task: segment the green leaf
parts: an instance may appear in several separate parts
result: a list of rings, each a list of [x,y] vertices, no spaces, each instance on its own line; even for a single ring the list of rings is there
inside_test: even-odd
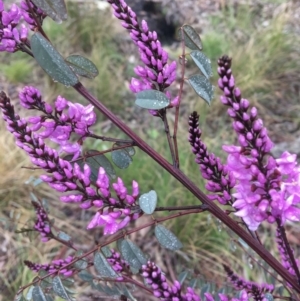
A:
[[[273,294],[267,293],[264,295],[264,298],[268,301],[273,301],[274,299],[275,298],[271,295]]]
[[[81,271],[78,274],[78,275],[82,280],[86,282],[90,282],[93,281],[94,278],[92,274],[89,273],[85,270]]]
[[[188,286],[189,287],[194,288],[192,289],[196,288],[198,281],[198,279],[196,278],[194,278],[190,280]]]
[[[101,248],[101,252],[103,253],[106,258],[109,257],[113,256],[112,255],[112,253],[108,246],[105,246]]]
[[[155,228],[155,235],[157,239],[162,246],[166,248],[174,251],[179,249],[183,247],[182,243],[179,240],[174,234],[163,226],[161,225],[157,225]]]
[[[178,276],[178,280],[182,285],[189,274],[189,271],[185,271],[181,272]]]
[[[36,288],[35,286],[32,292],[32,297],[33,301],[47,301],[46,297],[42,290],[40,286],[36,286]]]
[[[23,295],[24,294],[19,295],[21,294],[17,295],[14,299],[14,301],[26,301],[26,300]]]
[[[99,169],[100,166],[104,168],[107,174],[111,179],[115,179],[116,177],[116,173],[113,166],[109,160],[107,159],[105,155],[101,154],[96,150],[90,150],[86,151],[87,155],[94,155],[91,157],[86,158],[85,163],[89,165],[92,171],[91,178],[92,181],[96,181],[98,177],[98,173]]]
[[[44,70],[53,80],[61,83],[67,86],[74,86],[79,82],[77,77],[71,69],[66,63],[63,58],[57,50],[53,47],[51,43],[44,38],[38,31],[31,37],[31,49],[35,58],[38,63]]]
[[[88,263],[86,260],[79,260],[75,263],[75,266],[77,269],[84,270],[86,267],[87,269]]]
[[[61,230],[58,234],[58,238],[59,238],[64,241],[66,241],[66,242],[71,240],[71,237],[69,235],[62,231]]]
[[[132,242],[126,239],[127,240],[123,240],[121,244],[121,249],[120,251],[125,261],[127,261],[131,267],[133,267],[135,269],[140,269],[144,263],[145,265],[147,261],[147,260],[145,256],[141,250]]]
[[[140,208],[147,214],[152,214],[154,211],[156,207],[157,203],[157,195],[155,191],[153,190],[151,190],[151,191],[140,196],[139,201]]]
[[[112,160],[116,166],[120,168],[121,169],[125,169],[132,163],[132,159],[131,157],[126,150],[122,149],[118,149],[120,150],[115,150],[111,152]]]
[[[191,76],[188,80],[190,84],[198,95],[203,99],[209,104],[210,104],[213,98],[214,90],[213,92],[213,87],[209,81],[205,76],[198,74]]]
[[[201,290],[200,294],[202,299],[204,299],[205,295],[204,294],[208,292],[210,292],[210,284],[208,283],[202,287]]]
[[[146,109],[159,110],[164,108],[168,106],[170,102],[170,101],[165,94],[159,91],[155,90],[143,90],[145,91],[138,92],[136,95],[136,99],[135,104],[141,107]]]
[[[122,241],[123,243],[124,239],[122,238],[118,240],[117,241],[117,245],[116,243],[118,251],[121,252]]]
[[[27,292],[26,296],[26,300],[30,301],[32,298],[32,292],[34,288],[34,286],[31,286]]]
[[[211,61],[201,52],[197,50],[193,51],[190,54],[195,63],[207,79],[211,77],[212,75]]]
[[[184,41],[185,45],[189,48],[193,50],[202,50],[202,44],[201,39],[199,35],[194,29],[194,28],[189,25],[183,25],[181,30],[179,27],[178,34],[179,39]],[[183,33],[183,38],[182,36]]]
[[[94,256],[94,264],[95,268],[99,274],[100,276],[110,278],[115,278],[118,276],[117,274],[110,265],[102,253],[98,252],[96,252]]]
[[[96,77],[99,73],[99,72],[95,64],[88,59],[80,55],[70,55],[72,56],[68,56],[65,60],[66,62],[77,75],[88,78],[92,79]]]
[[[127,151],[130,156],[134,156],[135,155],[135,151],[134,147],[130,146],[129,147],[123,148],[123,149]],[[113,145],[116,146],[123,146],[127,144],[125,143],[117,142]]]
[[[66,300],[70,300],[70,298],[60,278],[60,277],[57,276],[53,278],[52,288],[56,295]]]
[[[33,3],[57,23],[61,23],[62,21],[67,19],[67,11],[66,6],[64,0],[32,0]]]

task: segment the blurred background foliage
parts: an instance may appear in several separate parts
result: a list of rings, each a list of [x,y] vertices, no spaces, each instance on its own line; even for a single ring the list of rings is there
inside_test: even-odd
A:
[[[177,60],[181,52],[180,44],[175,38],[177,28],[185,22],[193,26],[201,33],[205,53],[211,60],[214,72],[212,83],[217,86],[217,58],[226,53],[233,57],[233,72],[244,97],[257,107],[268,128],[271,137],[279,148],[283,143],[287,148],[295,139],[299,131],[299,73],[300,54],[299,41],[300,27],[299,23],[300,7],[298,1],[269,1],[265,0],[233,1],[218,0],[204,1],[167,1],[132,1],[128,2],[137,12],[138,16],[149,21],[150,29],[157,31],[171,58]],[[69,20],[61,26],[49,20],[45,20],[44,29],[57,49],[65,56],[72,54],[81,54],[92,60],[99,69],[99,76],[92,80],[81,80],[92,93],[160,153],[170,158],[162,124],[145,111],[134,106],[134,97],[128,88],[133,72],[133,67],[140,63],[138,53],[127,34],[102,1],[68,1]],[[64,229],[68,234],[75,233],[74,242],[86,250],[93,244],[95,237],[101,237],[101,230],[97,229],[86,235],[85,227],[92,213],[83,213],[74,206],[66,206],[59,202],[57,194],[44,184],[34,187],[32,180],[28,185],[28,180],[38,176],[41,172],[23,168],[31,166],[28,157],[15,146],[13,139],[0,121],[0,224],[2,228],[0,240],[0,299],[11,301],[19,286],[29,282],[35,276],[21,263],[26,259],[44,263],[69,254],[67,249],[58,247],[57,242],[40,243],[37,235],[15,234],[15,230],[32,225],[34,211],[30,204],[30,193],[34,192],[40,198],[45,198],[49,203],[51,217],[55,218],[55,226]],[[250,280],[267,281],[259,266],[253,264],[251,254],[245,254],[234,236],[207,213],[195,216],[189,216],[170,221],[167,226],[175,232],[184,245],[183,251],[175,254],[160,249],[154,238],[152,228],[131,236],[143,249],[155,261],[174,279],[185,265],[198,277],[212,282],[219,286],[226,281],[221,265],[224,260]],[[188,114],[195,110],[199,111],[204,140],[210,151],[223,158],[221,145],[236,142],[231,130],[231,123],[218,99],[219,91],[215,88],[215,99],[210,107],[197,97],[189,86],[185,85],[183,95],[178,137],[181,168],[203,190],[204,185],[187,143]],[[0,87],[8,93],[21,115],[26,116],[33,114],[20,108],[17,97],[23,85],[34,85],[40,89],[46,101],[53,102],[59,94],[72,101],[86,103],[73,90],[54,83],[32,60],[21,53],[11,55],[0,53]],[[141,152],[137,150],[133,163],[127,170],[116,170],[129,186],[133,178],[137,180],[143,193],[155,188],[159,197],[159,206],[187,205],[198,204],[191,194]],[[98,122],[94,129],[96,134],[125,138],[123,134],[99,114]],[[273,227],[265,226],[259,231],[263,242],[276,254],[275,242],[268,239],[274,231]],[[290,225],[288,235],[297,256],[299,256],[299,227]],[[85,148],[103,150],[112,146],[108,143],[99,141],[86,141]],[[195,73],[196,69],[188,57],[187,74]],[[178,93],[179,79],[171,88],[173,94]],[[82,301],[88,295],[86,291],[80,295]],[[174,111],[169,118],[172,125],[174,119]],[[83,287],[76,290],[85,291]]]

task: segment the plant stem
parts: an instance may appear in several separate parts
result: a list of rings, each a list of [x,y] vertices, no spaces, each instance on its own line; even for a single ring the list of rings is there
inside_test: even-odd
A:
[[[284,246],[287,252],[291,263],[294,270],[295,271],[298,282],[300,285],[300,275],[297,263],[296,262],[294,255],[286,236],[285,228],[282,226],[280,221],[278,220],[276,220],[277,224],[277,227],[281,236],[281,238],[284,244]]]
[[[174,129],[173,136],[173,140],[175,151],[175,157],[176,157],[178,161],[177,162],[176,161],[178,169],[180,167],[179,156],[178,146],[177,137],[178,126],[179,118],[180,106],[182,95],[184,82],[185,68],[185,45],[183,37],[181,42],[182,50],[182,54],[180,58],[182,61],[181,74],[181,78],[179,91],[178,98],[179,96],[178,102],[178,106],[176,106],[175,116]],[[184,37],[184,33],[182,28],[180,28],[181,32],[181,36]]]
[[[197,199],[208,206],[208,210],[217,218],[219,219],[235,233],[240,237],[264,260],[284,279],[291,284],[292,287],[300,294],[300,286],[292,275],[272,256],[270,252],[261,245],[233,220],[224,213],[215,203],[210,201],[202,191],[185,175],[178,169],[174,167],[137,135],[122,121],[118,118],[98,100],[86,90],[86,89],[79,81],[73,88],[86,99],[91,103],[120,129],[131,139],[135,142],[138,147],[147,154],[162,167],[181,183],[191,192],[192,192]]]
[[[132,140],[129,140],[114,138],[102,136],[97,135],[92,133],[88,133],[85,137],[93,138],[98,139],[103,141],[116,142],[132,145],[133,147],[134,143]]]
[[[178,160],[175,156],[174,150],[173,143],[171,139],[169,126],[167,116],[166,110],[164,110],[162,115],[162,119],[164,124],[165,130],[166,135],[169,146],[170,151],[172,159],[173,165],[173,166],[177,167],[177,165],[176,163]]]
[[[156,206],[155,211],[174,211],[185,210],[202,209],[204,211],[208,209],[208,206],[204,204],[205,205],[199,205],[183,206],[179,206],[163,207],[157,207]]]

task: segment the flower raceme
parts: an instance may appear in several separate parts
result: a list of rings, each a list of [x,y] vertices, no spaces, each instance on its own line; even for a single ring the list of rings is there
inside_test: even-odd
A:
[[[73,160],[77,159],[81,153],[81,146],[82,142],[89,133],[91,133],[90,127],[96,123],[96,115],[93,110],[94,108],[92,105],[84,106],[78,103],[73,103],[60,96],[58,96],[55,102],[55,108],[53,109],[51,105],[43,101],[39,90],[30,86],[25,86],[19,94],[21,105],[27,109],[33,109],[42,112],[42,115],[38,116],[36,115],[28,118],[28,122],[32,125],[31,130],[37,133],[37,135],[43,139],[48,138],[60,146],[60,152],[65,152],[73,155]],[[72,133],[80,136],[78,142],[72,143],[69,140]]]
[[[40,233],[41,239],[42,242],[46,242],[52,238],[53,236],[52,231],[51,233],[50,221],[48,217],[47,213],[45,210],[38,202],[32,201],[32,203],[35,208],[36,212],[36,216],[37,218],[35,222],[34,229]]]
[[[38,272],[42,270],[47,272],[50,273],[55,273],[60,274],[66,277],[68,277],[72,276],[74,272],[74,268],[70,267],[69,264],[74,260],[74,256],[68,256],[67,258],[54,260],[49,264],[43,264],[33,263],[29,261],[24,261],[25,265],[30,269],[33,271]]]
[[[122,21],[122,26],[130,32],[130,36],[133,42],[137,45],[140,55],[140,57],[145,66],[136,66],[134,70],[136,74],[141,79],[132,78],[130,88],[133,93],[137,93],[144,90],[155,89],[161,91],[163,91],[173,83],[176,78],[176,61],[173,61],[168,65],[168,53],[163,49],[155,31],[150,32],[147,23],[144,19],[139,25],[136,15],[126,3],[124,0],[108,0],[114,11],[114,16]],[[175,97],[172,101],[170,92],[166,92],[166,96],[171,100],[170,105],[172,107],[178,105],[178,97]]]
[[[86,163],[82,170],[76,162],[73,167],[69,161],[60,158],[56,150],[45,145],[44,139],[34,132],[25,120],[16,115],[8,97],[7,97],[3,91],[0,95],[0,107],[3,113],[3,117],[7,124],[7,129],[15,136],[17,146],[25,150],[30,157],[33,164],[47,172],[47,175],[42,175],[41,179],[59,192],[68,193],[61,196],[61,201],[69,203],[79,203],[82,209],[88,209],[94,206],[99,209],[88,225],[88,230],[98,226],[104,226],[104,234],[112,234],[126,226],[132,220],[139,218],[143,214],[137,203],[137,199],[139,195],[139,187],[137,182],[133,181],[131,194],[129,194],[122,180],[118,178],[117,182],[112,184],[116,197],[111,194],[110,180],[104,169],[100,166],[97,181],[92,183],[90,179],[91,173],[91,169]],[[77,110],[72,107],[72,112],[71,116],[76,116]],[[47,107],[43,103],[41,107]]]
[[[223,150],[228,153],[227,164],[227,170],[232,173],[237,182],[234,187],[236,192],[231,195],[235,198],[233,206],[237,210],[236,215],[242,217],[251,230],[256,230],[262,221],[266,220],[271,223],[278,221],[283,225],[287,220],[294,221],[300,221],[300,211],[298,207],[300,200],[300,169],[297,165],[296,156],[285,151],[279,159],[274,159],[269,153],[273,145],[272,141],[269,137],[261,119],[257,118],[257,109],[254,107],[250,108],[249,101],[243,98],[239,89],[235,87],[235,80],[232,74],[231,67],[231,59],[226,56],[222,56],[218,61],[218,73],[220,77],[218,84],[223,93],[221,97],[221,102],[228,107],[228,114],[233,120],[233,128],[237,134],[240,146],[223,146]]]

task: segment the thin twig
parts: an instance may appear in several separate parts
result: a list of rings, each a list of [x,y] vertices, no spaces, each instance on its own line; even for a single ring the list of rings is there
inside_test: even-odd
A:
[[[173,143],[171,139],[169,126],[167,117],[166,110],[164,110],[162,114],[162,118],[164,125],[166,135],[169,146],[170,151],[172,159],[173,165],[173,166],[177,168],[177,166],[175,156]]]
[[[180,106],[182,96],[184,80],[185,70],[185,45],[184,41],[183,36],[184,35],[182,27],[180,28],[181,32],[182,39],[181,43],[182,47],[182,52],[181,59],[182,61],[180,86],[179,91],[178,98],[178,106],[176,106],[175,117],[174,127],[173,138],[174,145],[175,151],[175,156],[178,169],[180,166],[179,155],[177,138],[178,124],[179,120]]]

